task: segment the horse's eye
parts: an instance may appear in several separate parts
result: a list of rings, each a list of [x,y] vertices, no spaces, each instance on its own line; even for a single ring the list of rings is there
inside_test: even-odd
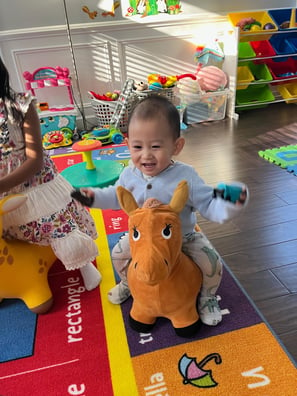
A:
[[[172,226],[171,224],[166,224],[166,226],[164,227],[162,231],[162,235],[164,239],[170,239],[172,234],[171,230]]]
[[[133,228],[133,232],[132,237],[134,241],[138,241],[139,240],[141,235],[139,231],[137,229],[135,225]]]

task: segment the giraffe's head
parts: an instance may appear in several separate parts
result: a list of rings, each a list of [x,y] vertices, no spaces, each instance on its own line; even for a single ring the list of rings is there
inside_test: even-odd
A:
[[[15,195],[10,195],[0,200],[0,213],[1,217],[2,215],[11,211],[17,208],[23,204],[26,201],[27,197],[23,195],[19,194]],[[0,220],[0,235],[2,235],[2,220]]]

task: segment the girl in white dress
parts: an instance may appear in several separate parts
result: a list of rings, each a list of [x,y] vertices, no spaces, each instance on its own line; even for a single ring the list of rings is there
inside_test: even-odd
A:
[[[12,90],[9,84],[9,73],[0,57],[0,199],[10,194],[21,193],[27,196],[26,203],[19,208],[3,216],[3,237],[9,239],[17,239],[40,245],[50,245],[67,270],[80,269],[86,290],[91,290],[98,286],[101,280],[101,275],[92,262],[98,254],[97,247],[94,240],[97,236],[94,222],[87,209],[78,202],[73,200],[70,194],[73,188],[58,172],[54,163],[42,146],[42,140],[38,115],[34,105],[32,96],[28,93],[17,93]]]

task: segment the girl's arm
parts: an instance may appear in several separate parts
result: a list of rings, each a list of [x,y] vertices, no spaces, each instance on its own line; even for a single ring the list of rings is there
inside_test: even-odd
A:
[[[43,149],[39,118],[33,103],[31,103],[25,116],[23,127],[23,131],[25,142],[25,149],[26,159],[22,165],[0,180],[0,193],[2,193],[10,190],[14,187],[30,179],[34,175],[42,169],[43,163]]]

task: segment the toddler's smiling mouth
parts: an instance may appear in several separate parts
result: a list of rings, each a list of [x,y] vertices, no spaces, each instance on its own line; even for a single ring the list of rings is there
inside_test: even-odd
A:
[[[147,169],[149,169],[155,167],[156,164],[154,163],[143,163],[142,166]]]

